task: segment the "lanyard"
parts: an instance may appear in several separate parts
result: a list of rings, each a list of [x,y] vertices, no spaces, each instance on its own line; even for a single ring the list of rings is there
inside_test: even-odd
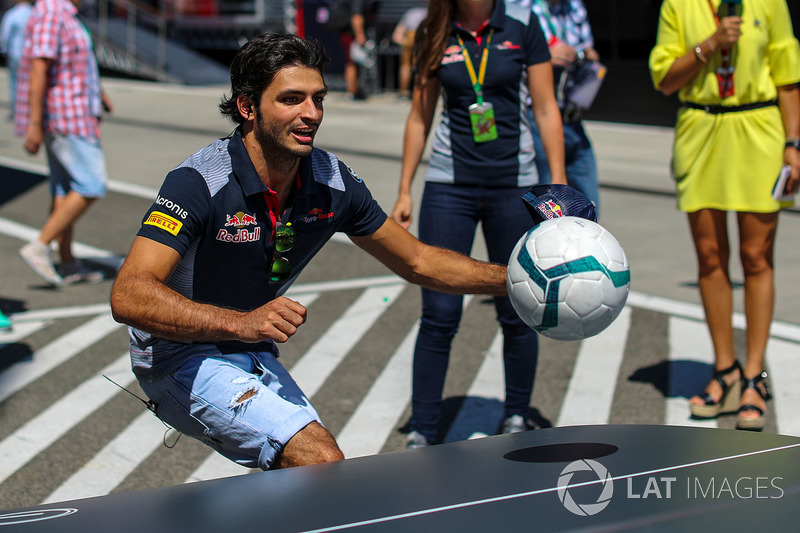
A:
[[[475,91],[478,104],[484,104],[482,87],[484,82],[488,59],[489,49],[494,29],[490,29],[482,54],[478,75],[476,75],[475,69],[468,52],[465,47],[463,40],[459,34],[456,35],[462,51],[463,58]]]

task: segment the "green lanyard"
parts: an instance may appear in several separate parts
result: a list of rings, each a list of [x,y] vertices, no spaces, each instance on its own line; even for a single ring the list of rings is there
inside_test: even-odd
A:
[[[479,74],[477,76],[469,54],[465,47],[463,40],[459,34],[456,35],[461,48],[465,63],[467,69],[475,91],[478,104],[484,104],[482,87],[484,82],[488,59],[489,49],[494,29],[490,29],[482,54]]]

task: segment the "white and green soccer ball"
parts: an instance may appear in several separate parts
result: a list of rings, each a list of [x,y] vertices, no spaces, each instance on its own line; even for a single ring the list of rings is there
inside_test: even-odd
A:
[[[508,291],[513,307],[526,324],[543,335],[560,340],[581,340],[598,334],[608,327],[620,313],[628,296],[630,284],[629,263],[621,246],[610,232],[597,223],[578,217],[566,216],[543,221],[521,237],[511,254],[508,267],[507,280]]]

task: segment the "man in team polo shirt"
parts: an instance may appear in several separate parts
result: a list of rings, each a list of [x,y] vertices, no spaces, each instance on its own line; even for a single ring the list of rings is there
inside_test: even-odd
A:
[[[343,459],[334,437],[323,427],[317,413],[277,358],[277,343],[286,342],[306,320],[306,307],[281,295],[334,233],[345,232],[355,243],[408,281],[446,292],[505,295],[505,266],[480,262],[454,252],[422,244],[385,214],[357,174],[332,154],[312,146],[323,116],[323,103],[327,90],[322,74],[328,58],[320,44],[291,35],[262,34],[245,44],[231,64],[231,95],[220,103],[221,112],[239,125],[233,134],[200,150],[167,175],[154,205],[149,209],[112,289],[111,302],[115,320],[129,324],[133,370],[158,417],[179,431],[196,438],[243,466],[270,469]]]

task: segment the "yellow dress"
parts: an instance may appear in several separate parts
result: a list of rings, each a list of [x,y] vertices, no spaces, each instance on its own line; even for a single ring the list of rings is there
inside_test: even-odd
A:
[[[785,135],[782,117],[777,105],[753,110],[712,115],[700,110],[681,107],[678,113],[674,139],[672,171],[677,185],[678,209],[692,213],[703,208],[764,213],[778,211],[782,204],[772,198],[771,191],[783,163]],[[721,54],[716,52],[691,83],[681,88],[678,95],[681,101],[732,106],[777,99],[777,87],[800,82],[800,46],[793,33],[789,12],[785,0],[744,0],[740,40],[732,50],[731,58],[734,68],[734,95],[721,101],[716,71],[721,65]],[[664,0],[661,8],[656,45],[650,53],[649,65],[653,83],[657,88],[674,62],[716,31],[716,23],[708,0]],[[720,0],[711,0],[714,10],[718,8]]]

